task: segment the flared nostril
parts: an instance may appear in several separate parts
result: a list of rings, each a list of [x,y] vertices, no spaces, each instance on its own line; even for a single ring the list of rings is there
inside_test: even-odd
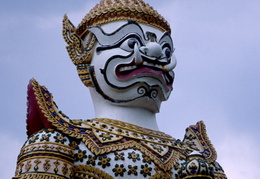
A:
[[[160,45],[158,43],[154,42],[148,42],[146,45],[146,46],[139,47],[141,48],[139,50],[144,54],[150,57],[161,58],[159,57],[163,56],[162,49]]]
[[[147,52],[148,52],[148,48],[146,46],[142,46],[142,48],[141,46],[139,50],[143,53],[143,54],[148,55]]]

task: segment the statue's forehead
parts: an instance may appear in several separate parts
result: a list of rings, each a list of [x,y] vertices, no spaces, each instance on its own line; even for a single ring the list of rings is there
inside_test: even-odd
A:
[[[104,31],[104,32],[108,33],[108,34],[113,32],[117,29],[121,27],[127,23],[127,21],[114,21],[116,22],[112,22],[102,25],[101,27]],[[156,38],[160,38],[163,34],[164,32],[161,30],[155,27],[150,26],[145,24],[139,23],[138,23],[141,27],[145,35],[146,35],[147,32],[151,32],[155,34],[158,37]],[[127,31],[124,33],[128,33]]]

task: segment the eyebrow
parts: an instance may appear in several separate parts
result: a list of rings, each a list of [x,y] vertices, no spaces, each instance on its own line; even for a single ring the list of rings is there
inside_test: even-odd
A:
[[[132,21],[128,20],[128,22],[117,29],[113,32],[111,33],[107,33],[103,30],[101,26],[93,26],[88,28],[89,31],[93,33],[96,37],[98,41],[101,45],[109,45],[116,44],[124,38],[132,34],[139,34],[137,35],[141,37],[141,39],[148,40],[142,28],[139,24],[134,21]],[[112,37],[114,38],[111,38]]]

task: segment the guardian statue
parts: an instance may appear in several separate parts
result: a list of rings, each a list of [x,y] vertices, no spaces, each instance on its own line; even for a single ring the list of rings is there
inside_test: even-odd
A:
[[[190,178],[213,179],[227,179],[220,165],[216,162],[217,154],[207,135],[205,126],[202,121],[188,127],[183,140],[176,139],[160,131],[157,126],[155,114],[160,111],[161,102],[167,100],[171,94],[176,63],[170,25],[160,14],[149,5],[141,0],[101,0],[83,19],[76,29],[65,14],[63,21],[63,36],[67,44],[67,51],[77,70],[79,76],[84,85],[89,87],[93,102],[96,116],[92,119],[71,119],[58,109],[51,94],[46,87],[40,85],[35,79],[31,80],[28,86],[28,96],[27,129],[28,139],[23,146],[18,157],[15,179],[25,179],[29,178],[38,179],[65,179],[102,178],[107,179],[118,178],[185,179]]]

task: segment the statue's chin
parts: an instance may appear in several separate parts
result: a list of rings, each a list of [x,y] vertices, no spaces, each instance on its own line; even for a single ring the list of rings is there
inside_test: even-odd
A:
[[[156,86],[157,87],[152,87],[147,84],[144,84],[140,82],[135,84],[135,85],[128,88],[122,88],[124,89],[116,88],[111,88],[105,81],[101,82],[94,82],[94,87],[96,91],[102,98],[110,103],[110,104],[118,106],[131,107],[143,108],[151,111],[155,113],[159,112],[161,102],[167,100],[164,95],[160,87]]]
[[[158,113],[160,109],[161,101],[159,100],[154,99],[147,97],[143,97],[136,99],[132,101],[125,103],[111,103],[114,105],[128,107],[133,107],[146,109],[154,113]]]

